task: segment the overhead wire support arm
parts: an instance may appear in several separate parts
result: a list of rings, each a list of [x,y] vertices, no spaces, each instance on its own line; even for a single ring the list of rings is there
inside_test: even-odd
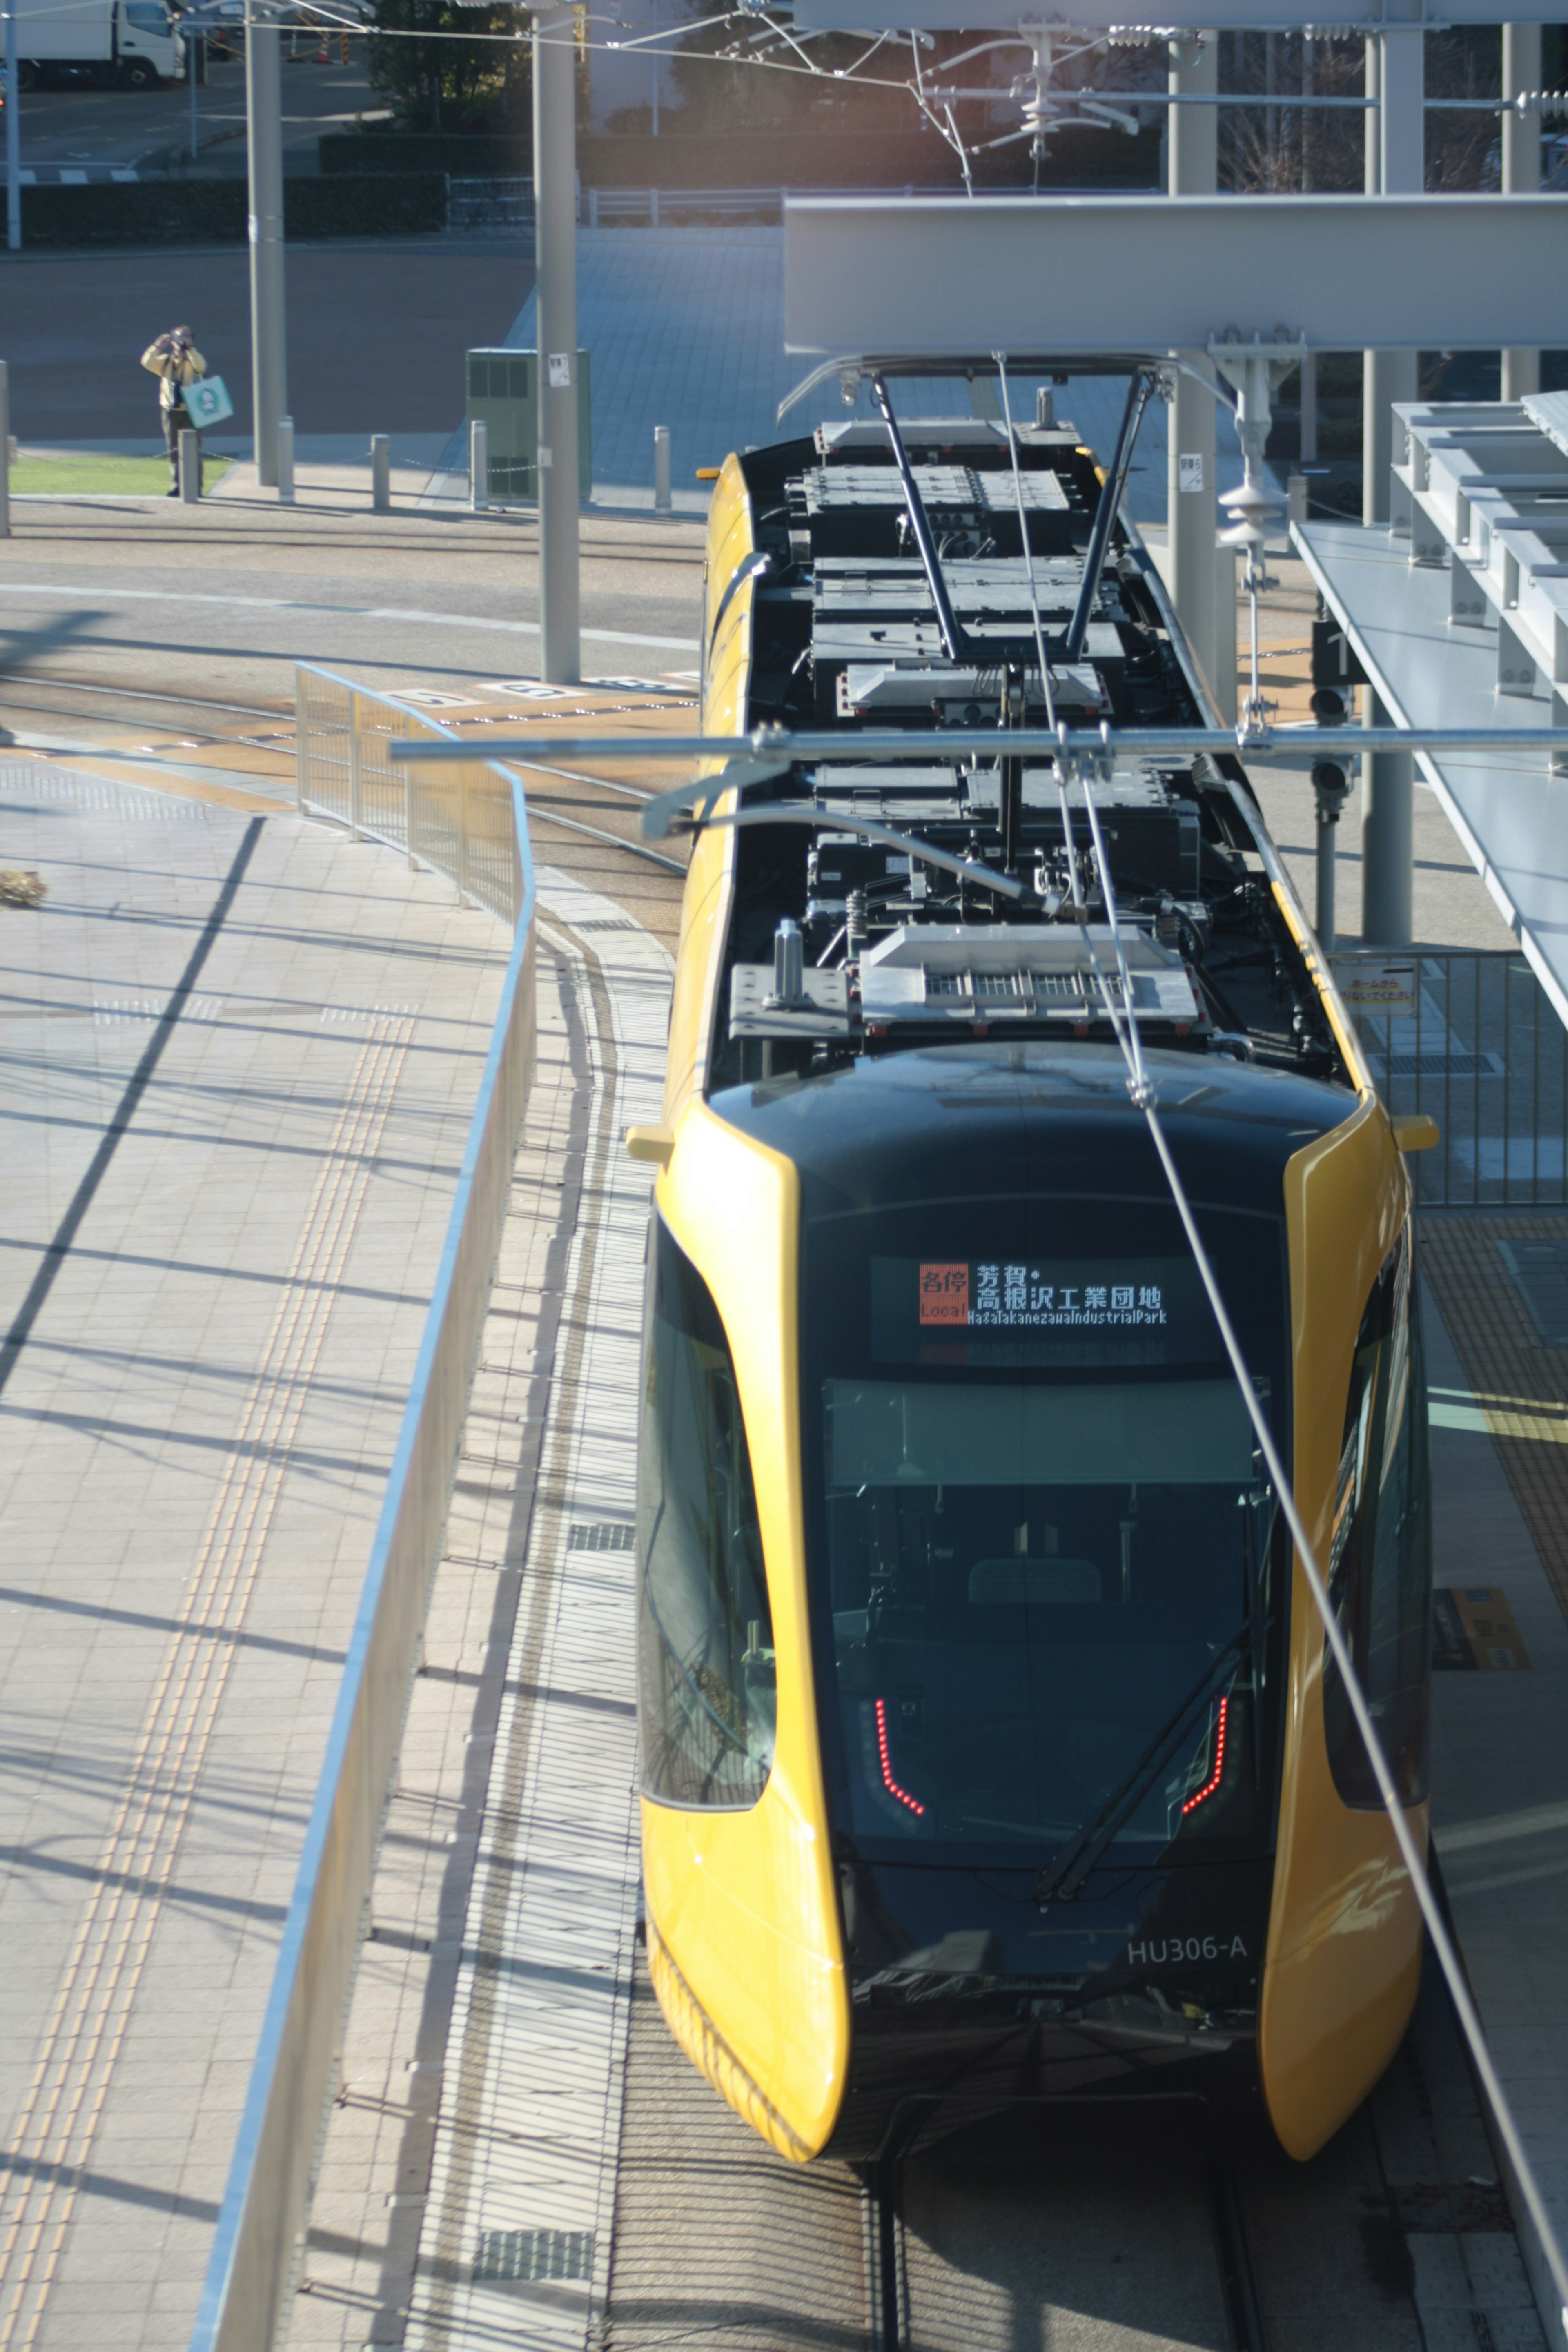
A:
[[[910,525],[936,611],[944,652],[952,662],[962,663],[973,658],[966,635],[955,617],[916,479],[905,450],[883,376],[878,372],[870,379],[872,394],[887,428],[894,460],[904,492]]]
[[[552,760],[710,761],[749,756],[776,761],[778,772],[802,761],[915,761],[996,753],[994,727],[967,726],[926,730],[791,730],[769,725],[743,736],[690,737],[555,735],[493,739],[478,748],[470,738],[452,740],[395,740],[386,747],[392,763],[445,764],[481,756],[488,761],[511,759],[526,764]],[[1339,758],[1367,751],[1407,751],[1438,755],[1468,750],[1505,751],[1510,757],[1568,752],[1568,727],[1365,728],[1346,725],[1247,729],[1202,726],[1115,728],[1106,723],[1097,730],[1025,728],[1009,736],[1009,753],[1055,761],[1059,753],[1124,751],[1132,758],[1229,752],[1253,761],[1317,754]]]
[[[1096,510],[1078,600],[1066,639],[1065,658],[1070,664],[1081,657],[1090,615],[1109,549],[1110,532],[1121,503],[1139,427],[1154,382],[1149,371],[1137,371],[1131,381],[1111,468],[1105,479]]]

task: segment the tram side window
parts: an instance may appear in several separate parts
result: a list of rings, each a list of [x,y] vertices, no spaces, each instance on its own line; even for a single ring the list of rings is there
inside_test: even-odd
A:
[[[1426,1394],[1408,1233],[1384,1263],[1365,1310],[1356,1346],[1338,1476],[1330,1559],[1330,1595],[1352,1653],[1387,1764],[1404,1803],[1419,1803],[1426,1793],[1431,1579]],[[1347,1806],[1373,1809],[1382,1800],[1332,1655],[1325,1658],[1325,1727],[1334,1783]]]
[[[715,1302],[699,1274],[656,1215],[651,1239],[638,1466],[639,1700],[643,1790],[653,1799],[684,1808],[745,1808],[761,1797],[772,1766],[775,1722],[773,1643],[752,1470],[732,1359]]]

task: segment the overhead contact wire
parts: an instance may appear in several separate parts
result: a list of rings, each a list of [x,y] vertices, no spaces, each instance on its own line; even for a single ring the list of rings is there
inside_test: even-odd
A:
[[[1161,1119],[1155,1091],[1148,1081],[1128,1000],[1129,1044],[1113,1014],[1111,1023],[1129,1070],[1129,1092],[1143,1114],[1264,1459],[1291,1536],[1384,1807],[1497,2127],[1551,2271],[1568,2329],[1568,2269],[1531,2164],[1493,2061],[1442,1910],[1432,1890],[1381,1746],[1347,1640],[1331,1606],[1324,1578],[1229,1314]],[[1114,906],[1090,782],[1087,772],[1083,778],[1102,891],[1110,910]]]

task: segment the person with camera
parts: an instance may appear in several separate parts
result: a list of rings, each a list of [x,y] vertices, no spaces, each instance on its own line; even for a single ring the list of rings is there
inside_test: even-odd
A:
[[[179,496],[179,436],[182,431],[196,429],[184,400],[185,387],[206,374],[206,362],[195,347],[189,327],[179,326],[155,339],[142,356],[142,366],[160,378],[160,404],[165,443],[173,474],[168,497]]]

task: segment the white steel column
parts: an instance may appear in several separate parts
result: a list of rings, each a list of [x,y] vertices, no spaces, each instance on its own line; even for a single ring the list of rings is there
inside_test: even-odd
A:
[[[1424,187],[1424,31],[1418,24],[1368,37],[1367,67],[1370,91],[1374,73],[1379,106],[1368,114],[1366,191],[1369,194],[1420,194]],[[1392,453],[1391,403],[1414,401],[1417,395],[1417,354],[1409,352],[1368,352],[1364,355],[1363,418],[1363,523],[1388,521]]]
[[[1224,648],[1220,643],[1215,476],[1215,400],[1202,385],[1178,374],[1169,413],[1167,584],[1185,636],[1205,677],[1217,692]],[[1168,194],[1214,194],[1217,177],[1217,106],[1176,104],[1168,108]],[[1172,96],[1216,94],[1218,87],[1218,40],[1214,35],[1196,34],[1169,44],[1169,89]],[[1184,352],[1181,357],[1213,376],[1203,352]],[[1235,611],[1230,614],[1229,671],[1235,670]]]
[[[1414,761],[1408,753],[1363,756],[1363,939],[1368,944],[1400,947],[1412,940]],[[1384,31],[1375,37],[1378,109],[1369,116],[1368,192],[1390,194],[1423,192],[1425,173],[1424,28],[1418,24]],[[1364,355],[1363,420],[1363,524],[1387,524],[1390,513],[1390,472],[1393,457],[1393,403],[1415,401],[1418,391],[1418,353],[1368,351]],[[1365,695],[1368,724],[1391,723],[1370,688]],[[1374,41],[1368,39],[1369,87]],[[1375,163],[1370,134],[1376,126]]]
[[[544,5],[534,16],[533,73],[539,444],[538,448],[539,548],[542,681],[559,684],[578,683],[581,667],[579,588],[579,484],[576,291],[575,84],[574,16],[572,8]]]
[[[1511,110],[1503,113],[1501,130],[1501,184],[1504,194],[1539,191],[1542,117],[1534,107],[1521,114]],[[1542,81],[1542,27],[1538,25],[1505,25],[1502,29],[1502,95],[1506,100],[1540,89]],[[1514,402],[1540,390],[1540,353],[1534,349],[1505,349],[1501,354],[1501,399]]]
[[[288,411],[280,103],[280,35],[277,23],[263,21],[257,0],[247,0],[246,25],[247,116],[248,157],[253,430],[258,485],[275,488],[278,482],[278,421]]]

